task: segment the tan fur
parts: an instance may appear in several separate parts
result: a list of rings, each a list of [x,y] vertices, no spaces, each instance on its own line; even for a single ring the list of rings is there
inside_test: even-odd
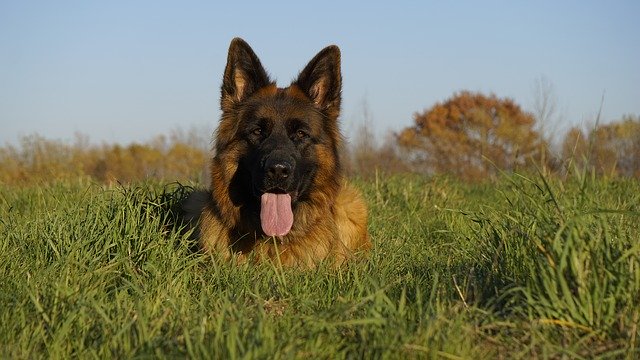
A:
[[[367,231],[367,209],[365,203],[357,190],[344,181],[334,204],[329,204],[321,209],[305,206],[298,208],[295,213],[296,222],[291,232],[282,238],[261,236],[255,232],[235,235],[215,213],[210,202],[211,192],[198,192],[193,194],[185,208],[200,215],[199,237],[202,248],[206,251],[220,253],[226,258],[236,255],[240,262],[252,259],[259,261],[268,259],[286,266],[313,267],[317,262],[332,256],[334,264],[339,265],[358,253],[370,249],[370,243]],[[203,213],[198,214],[199,208]]]

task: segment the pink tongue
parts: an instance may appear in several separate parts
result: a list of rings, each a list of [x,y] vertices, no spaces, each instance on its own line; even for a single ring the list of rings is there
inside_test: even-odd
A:
[[[260,214],[261,224],[264,233],[268,236],[285,236],[290,230],[293,223],[293,215],[291,207],[291,198],[289,194],[284,194],[266,193],[261,196],[261,210]]]

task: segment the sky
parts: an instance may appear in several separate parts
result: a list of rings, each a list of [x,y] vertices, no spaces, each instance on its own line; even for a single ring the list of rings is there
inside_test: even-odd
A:
[[[554,128],[560,130],[594,123],[603,97],[601,122],[613,121],[627,114],[640,115],[640,1],[434,1],[354,2],[325,0],[316,2],[276,1],[45,1],[0,0],[0,145],[16,143],[22,137],[36,133],[48,138],[70,141],[77,132],[88,136],[92,143],[120,143],[143,142],[178,129],[214,130],[219,118],[219,91],[229,43],[237,35],[248,41],[278,85],[286,87],[313,56],[327,45],[337,44],[342,50],[343,95],[342,129],[351,138],[368,117],[371,128],[380,136],[412,125],[414,113],[421,112],[465,89],[514,99],[526,110],[533,111],[536,81],[542,78],[553,86],[551,93],[557,104]]]

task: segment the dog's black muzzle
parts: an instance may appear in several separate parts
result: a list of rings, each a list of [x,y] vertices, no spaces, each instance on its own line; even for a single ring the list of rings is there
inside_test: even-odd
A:
[[[264,192],[284,193],[289,192],[294,189],[291,188],[294,181],[294,179],[296,160],[285,151],[281,150],[275,150],[263,158],[261,162],[261,166],[263,175],[263,181],[262,188]]]

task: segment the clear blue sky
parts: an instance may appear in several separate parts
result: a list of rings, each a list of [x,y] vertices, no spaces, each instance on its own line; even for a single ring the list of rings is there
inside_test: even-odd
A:
[[[465,88],[513,98],[526,109],[532,109],[534,80],[542,75],[554,85],[563,128],[594,120],[604,91],[603,121],[610,121],[630,113],[640,115],[640,1],[421,1],[407,2],[287,1],[227,2],[199,1],[0,1],[0,145],[35,132],[54,139],[72,139],[74,132],[88,134],[93,142],[121,142],[144,141],[177,128],[214,128],[219,118],[219,87],[230,39],[239,35],[249,42],[280,85],[287,85],[312,56],[326,45],[337,43],[342,49],[344,88],[343,128],[350,134],[363,121],[362,102],[367,102],[377,134],[411,125],[413,115]]]

